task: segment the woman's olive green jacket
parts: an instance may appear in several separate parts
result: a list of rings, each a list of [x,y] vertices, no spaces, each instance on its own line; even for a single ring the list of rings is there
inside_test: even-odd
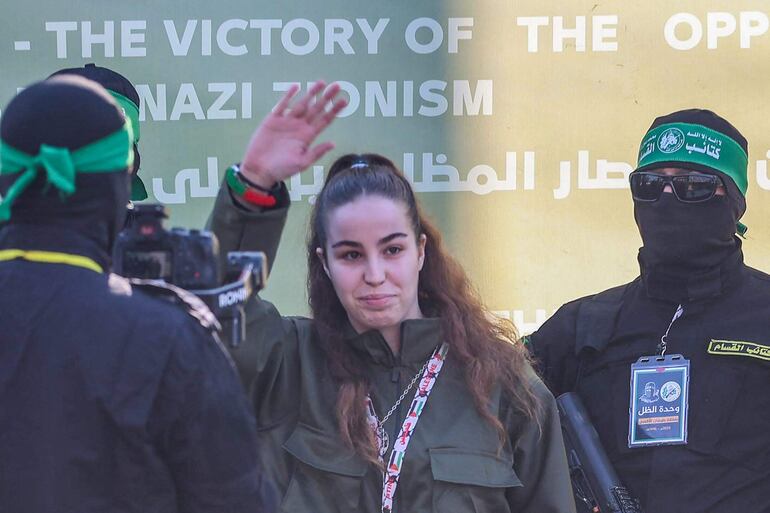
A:
[[[478,415],[463,375],[450,351],[409,444],[394,502],[394,513],[574,513],[574,506],[555,400],[533,372],[529,379],[544,407],[539,422],[525,418],[513,410],[507,397],[498,390],[490,399],[490,408],[503,424],[509,436],[501,449],[497,432]],[[242,346],[232,351],[243,380],[248,387],[257,417],[259,452],[265,477],[276,490],[276,511],[292,513],[380,513],[382,481],[380,470],[357,456],[339,440],[335,418],[336,386],[327,368],[326,356],[311,319],[282,317],[270,303],[257,299],[247,304],[247,336]],[[371,398],[380,417],[387,412],[442,339],[439,319],[417,319],[402,323],[402,353],[394,356],[379,332],[347,333],[351,351],[360,352],[371,384]],[[265,250],[271,261],[275,255],[288,208],[252,212],[235,205],[227,189],[222,187],[209,223],[219,238],[221,251]],[[414,394],[410,392],[385,425],[391,440],[395,439]]]

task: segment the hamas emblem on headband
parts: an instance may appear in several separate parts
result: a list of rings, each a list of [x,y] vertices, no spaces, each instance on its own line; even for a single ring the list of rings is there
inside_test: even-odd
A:
[[[657,145],[661,152],[667,154],[673,153],[679,150],[685,144],[685,135],[680,129],[672,127],[666,130],[658,136]]]

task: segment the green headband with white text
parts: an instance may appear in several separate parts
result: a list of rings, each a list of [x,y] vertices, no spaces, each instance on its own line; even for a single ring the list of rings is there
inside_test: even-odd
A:
[[[732,179],[741,193],[745,196],[748,184],[747,173],[748,156],[742,147],[733,139],[722,133],[698,124],[682,123],[671,123],[658,126],[647,132],[641,143],[638,158],[638,168],[658,163],[678,162],[696,164],[723,173]]]

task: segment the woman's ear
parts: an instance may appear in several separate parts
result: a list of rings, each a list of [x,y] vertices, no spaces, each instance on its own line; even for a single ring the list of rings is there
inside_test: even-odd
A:
[[[418,268],[421,272],[424,264],[426,247],[427,242],[427,238],[425,234],[421,234],[418,240],[417,248],[418,250]]]
[[[316,255],[319,259],[327,276],[331,279],[324,252],[322,248],[318,247],[316,249]]]

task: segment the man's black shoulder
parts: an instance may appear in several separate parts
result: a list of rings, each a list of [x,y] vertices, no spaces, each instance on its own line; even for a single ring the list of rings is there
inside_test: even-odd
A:
[[[135,319],[151,322],[161,322],[165,319],[170,324],[186,324],[193,320],[193,324],[201,326],[205,331],[213,332],[220,329],[219,322],[207,306],[196,296],[190,292],[158,280],[144,280],[128,279],[111,273],[109,277],[109,302],[113,303],[111,308],[119,307],[125,316]]]
[[[605,311],[609,314],[614,306],[621,304],[623,298],[629,288],[637,283],[638,279],[628,283],[614,287],[595,294],[585,296],[565,303],[535,332],[528,337],[529,342],[553,341],[548,343],[562,343],[567,344],[575,340],[577,328],[576,323],[579,316],[587,313],[599,315]]]
[[[747,266],[746,267],[747,273],[750,279],[756,286],[763,287],[770,287],[770,275],[760,270]]]
[[[579,298],[564,304],[535,332],[526,337],[526,343],[535,361],[535,366],[555,396],[563,392],[568,385],[570,370],[577,362],[577,355],[583,345],[608,339],[624,296],[630,287],[637,283],[638,279],[629,283],[608,289],[598,293]]]
[[[113,310],[111,316],[116,335],[130,334],[133,343],[150,346],[148,350],[165,352],[183,340],[186,346],[206,345],[221,346],[215,337],[215,333],[219,325],[212,313],[194,296],[188,292],[161,284],[153,286],[138,286],[119,276],[111,275],[109,279],[109,298],[104,301],[103,308]],[[113,314],[120,311],[119,315]]]
[[[217,319],[205,303],[193,293],[179,287],[158,280],[128,279],[129,285],[133,291],[138,291],[152,297],[163,301],[177,307],[186,313],[205,329],[213,333],[222,329]],[[123,279],[120,277],[111,277],[111,280]]]

